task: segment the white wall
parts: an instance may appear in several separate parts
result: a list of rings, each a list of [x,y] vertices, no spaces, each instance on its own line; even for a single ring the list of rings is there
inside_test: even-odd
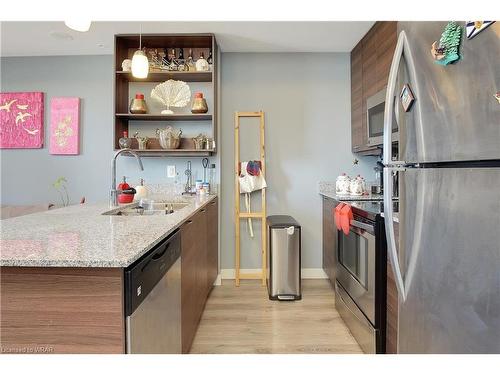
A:
[[[354,155],[350,152],[350,65],[349,54],[326,53],[322,54],[271,54],[225,53],[222,59],[222,186],[223,191],[221,240],[222,268],[234,268],[234,111],[264,111],[266,120],[267,196],[267,214],[290,214],[302,225],[302,267],[307,268],[321,268],[321,201],[317,191],[318,181],[335,179],[338,174],[344,171],[354,174],[361,173],[372,179],[375,158],[360,158],[360,165],[353,166]],[[247,233],[245,221],[241,224],[242,268],[256,268],[260,266],[260,224],[254,219],[255,238],[251,239]],[[258,123],[245,120],[242,124],[243,160],[258,158]],[[257,194],[254,200],[256,210],[261,206]],[[250,129],[254,130],[253,134],[248,133]]]

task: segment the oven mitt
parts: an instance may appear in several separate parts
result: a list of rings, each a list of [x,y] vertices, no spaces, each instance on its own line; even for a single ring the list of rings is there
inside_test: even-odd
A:
[[[334,212],[334,218],[336,226],[338,231],[342,230],[340,212],[342,208],[345,204],[344,203],[340,203],[335,207]]]
[[[348,235],[350,230],[350,223],[353,218],[352,210],[350,205],[346,204],[342,207],[342,208],[340,212],[340,218],[342,230],[345,235]]]

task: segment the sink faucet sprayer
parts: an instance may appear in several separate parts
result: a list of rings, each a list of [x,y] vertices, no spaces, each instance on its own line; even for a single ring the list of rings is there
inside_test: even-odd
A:
[[[116,152],[112,160],[112,171],[110,197],[110,207],[118,207],[118,195],[121,191],[117,190],[116,185],[116,160],[119,155],[123,153],[128,153],[134,156],[137,160],[139,164],[140,170],[142,171],[144,170],[143,166],[142,161],[139,155],[131,149],[126,148],[120,150]]]

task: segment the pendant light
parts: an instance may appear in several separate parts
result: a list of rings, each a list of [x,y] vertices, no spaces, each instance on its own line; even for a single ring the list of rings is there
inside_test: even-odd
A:
[[[64,22],[67,27],[73,30],[81,32],[85,32],[89,31],[91,25],[91,21],[87,20],[77,19],[70,19],[66,21],[64,21]]]
[[[131,67],[132,75],[136,78],[147,78],[149,70],[149,63],[146,55],[142,49],[142,28],[139,36],[140,40],[139,48],[134,54],[132,60]]]

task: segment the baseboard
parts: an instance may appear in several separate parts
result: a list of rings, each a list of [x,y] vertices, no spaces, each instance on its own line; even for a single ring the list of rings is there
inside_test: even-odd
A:
[[[214,283],[214,286],[218,286],[222,285],[222,277],[220,273],[217,276],[217,277]]]
[[[327,279],[327,275],[322,268],[302,268],[301,275],[302,279]],[[235,269],[222,269],[219,275],[221,279],[235,279]],[[240,269],[240,273],[255,273],[260,272],[260,269]]]

